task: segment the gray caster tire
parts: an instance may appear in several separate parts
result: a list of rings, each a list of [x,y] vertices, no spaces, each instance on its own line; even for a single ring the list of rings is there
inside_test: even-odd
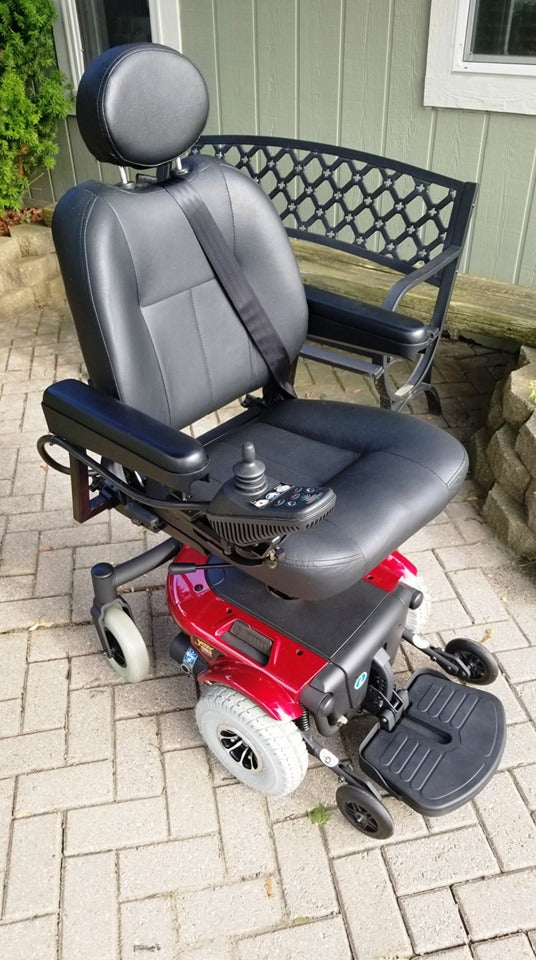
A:
[[[135,683],[139,682],[147,676],[150,670],[150,662],[147,647],[140,632],[131,618],[121,606],[115,604],[108,607],[104,612],[103,623],[112,652],[112,657],[108,658],[110,664],[116,673],[128,682]]]
[[[423,600],[420,606],[414,610],[408,610],[406,621],[406,626],[419,636],[426,632],[426,627],[430,619],[432,608],[432,596],[424,578],[418,572],[416,575],[406,574],[403,579],[404,583],[413,588],[422,592],[423,596]]]

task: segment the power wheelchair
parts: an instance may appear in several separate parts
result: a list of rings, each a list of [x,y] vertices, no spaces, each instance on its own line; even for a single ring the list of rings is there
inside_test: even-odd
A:
[[[296,789],[306,774],[309,753],[337,774],[337,805],[352,826],[379,839],[390,835],[394,827],[379,790],[387,791],[429,817],[447,813],[476,796],[498,766],[505,740],[505,717],[501,702],[478,686],[493,681],[498,671],[490,653],[468,640],[455,640],[439,649],[420,636],[430,599],[413,565],[396,548],[441,511],[461,487],[468,466],[465,450],[452,436],[412,417],[383,409],[294,397],[291,372],[307,334],[307,303],[294,255],[276,210],[254,181],[217,159],[196,154],[179,161],[199,137],[208,113],[206,84],[193,64],[178,52],[156,44],[134,44],[107,50],[87,68],[78,91],[77,114],[82,137],[97,160],[120,167],[122,181],[115,186],[91,181],[72,188],[59,201],[52,224],[55,243],[90,382],[60,381],[44,391],[43,408],[49,431],[37,444],[46,463],[71,475],[74,517],[81,522],[113,508],[148,530],[169,535],[149,551],[118,566],[103,562],[93,566],[93,617],[104,653],[114,670],[130,682],[142,681],[149,671],[149,655],[119,586],[167,563],[167,603],[178,628],[170,654],[200,685],[196,718],[202,737],[222,765],[241,781],[267,795],[281,796]],[[267,351],[249,330],[200,241],[184,200],[192,189],[215,223],[229,256],[266,321]],[[374,723],[359,747],[359,768],[340,760],[325,740],[365,712]],[[437,669],[418,670],[402,688],[395,683],[393,661],[402,640],[427,655]],[[185,430],[187,425],[241,397],[243,412],[196,440]],[[281,345],[289,367],[278,377],[268,355],[274,343]],[[52,446],[69,453],[68,469],[51,454]],[[127,180],[125,167],[157,173]]]

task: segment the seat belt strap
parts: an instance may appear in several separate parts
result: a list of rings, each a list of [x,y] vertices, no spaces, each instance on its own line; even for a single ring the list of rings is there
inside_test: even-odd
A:
[[[204,201],[194,187],[186,180],[182,180],[173,193],[166,185],[164,188],[184,213],[220,285],[223,289],[252,341],[263,359],[280,389],[289,397],[297,397],[290,380],[290,360],[284,344],[263,307]]]

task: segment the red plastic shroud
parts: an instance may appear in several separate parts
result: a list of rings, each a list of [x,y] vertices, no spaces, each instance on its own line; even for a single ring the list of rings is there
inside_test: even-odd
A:
[[[181,629],[190,637],[196,649],[207,662],[207,668],[198,678],[200,682],[221,683],[239,691],[263,708],[274,719],[297,719],[303,712],[299,701],[300,693],[325,665],[327,661],[290,638],[216,595],[207,582],[204,570],[188,574],[168,574],[166,587],[168,607],[173,618]],[[262,666],[226,642],[223,636],[237,620],[273,641],[268,664]],[[390,593],[405,575],[417,573],[415,566],[398,552],[393,552],[363,579]],[[178,562],[204,564],[208,558],[190,547],[183,547],[174,560]]]

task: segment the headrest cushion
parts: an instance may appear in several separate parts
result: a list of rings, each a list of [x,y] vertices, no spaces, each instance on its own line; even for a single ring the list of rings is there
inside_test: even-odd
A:
[[[89,64],[80,82],[77,97],[77,115],[80,131],[89,150],[99,161],[144,169],[170,161],[182,153],[196,141],[205,124],[209,105],[207,89],[203,78],[191,61],[174,49],[153,43],[119,45],[107,50]]]

